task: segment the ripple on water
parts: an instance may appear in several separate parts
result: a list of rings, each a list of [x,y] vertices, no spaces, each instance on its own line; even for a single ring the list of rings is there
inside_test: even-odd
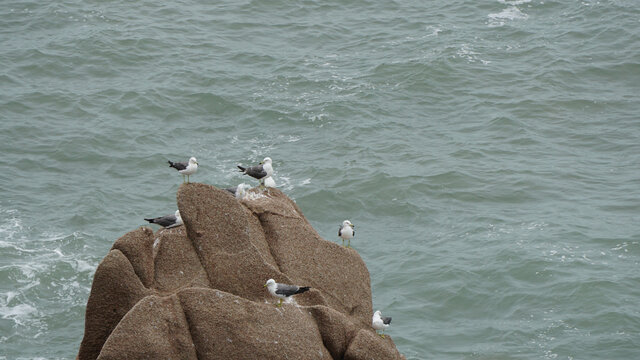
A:
[[[68,235],[47,232],[26,223],[21,213],[15,210],[0,208],[0,247],[3,255],[0,261],[0,319],[0,326],[3,342],[9,344],[5,350],[10,357],[21,355],[21,349],[27,346],[33,349],[39,348],[40,355],[55,356],[62,356],[67,352],[60,349],[51,351],[46,334],[76,327],[75,321],[70,319],[83,313],[90,288],[96,257],[88,252],[85,241],[87,234],[75,233]],[[63,339],[67,346],[77,347],[79,339]]]

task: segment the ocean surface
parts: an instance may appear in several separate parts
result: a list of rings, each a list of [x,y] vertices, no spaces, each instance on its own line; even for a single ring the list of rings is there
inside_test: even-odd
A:
[[[349,218],[358,230],[352,244],[370,269],[374,309],[394,318],[388,332],[407,359],[640,359],[640,2],[635,0],[567,1],[532,0],[372,1],[136,1],[63,0],[54,2],[6,0],[0,8],[0,359],[74,359],[83,335],[85,308],[95,268],[118,237],[144,224],[143,218],[175,212],[175,193],[183,178],[165,163],[196,156],[201,166],[192,181],[226,187],[253,181],[237,172],[236,165],[256,163],[266,156],[272,157],[278,187],[294,199],[323,238],[338,242],[337,225]]]

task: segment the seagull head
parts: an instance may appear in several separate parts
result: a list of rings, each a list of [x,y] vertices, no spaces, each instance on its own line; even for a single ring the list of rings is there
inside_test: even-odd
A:
[[[181,218],[179,210],[176,210],[175,215],[176,218]]]
[[[276,283],[274,279],[269,279],[264,285],[264,287],[268,287],[275,286]]]
[[[238,185],[236,189],[236,195],[235,193],[236,198],[241,199],[243,198],[246,193],[246,190],[244,189],[250,188],[250,186],[244,183],[242,183]]]
[[[343,226],[350,226],[352,228],[356,227],[348,220],[344,220],[343,222]]]
[[[198,163],[195,157],[191,157],[189,160],[189,164],[193,164],[197,165]]]
[[[270,164],[272,163],[272,159],[269,157],[265,157],[262,162],[259,163],[262,164]]]
[[[375,311],[375,312],[373,316],[376,317],[381,317],[381,312],[382,311],[379,310]]]

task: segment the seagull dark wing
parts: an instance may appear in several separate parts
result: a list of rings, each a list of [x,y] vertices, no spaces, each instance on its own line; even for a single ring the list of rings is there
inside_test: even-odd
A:
[[[383,324],[387,325],[391,323],[392,317],[381,317],[381,319],[383,322]]]
[[[295,294],[302,293],[307,291],[311,288],[309,287],[300,287],[295,285],[291,285],[283,284],[278,283],[276,289],[275,293],[287,297],[291,296]]]
[[[245,174],[246,174],[257,179],[261,179],[267,176],[267,172],[263,169],[263,165],[258,165],[256,166],[250,167],[246,169]]]
[[[294,285],[280,284],[278,282],[277,287],[275,293],[279,295],[290,296],[296,294],[299,289],[299,287]]]
[[[184,170],[187,168],[188,164],[187,162],[174,162],[168,161],[170,165],[170,167],[172,167],[178,170],[178,171],[183,170]]]
[[[176,216],[172,214],[173,215],[168,215],[151,219],[144,219],[150,223],[154,223],[163,227],[171,227],[171,226],[176,224],[176,220],[177,220]]]

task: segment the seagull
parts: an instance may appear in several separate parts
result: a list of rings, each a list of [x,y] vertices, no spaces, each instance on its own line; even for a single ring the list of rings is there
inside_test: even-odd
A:
[[[383,338],[384,338],[384,329],[388,327],[391,322],[392,318],[390,317],[382,317],[381,315],[381,311],[377,310],[373,315],[372,322],[372,326],[376,331],[377,334],[377,330],[382,330],[382,334],[378,334]]]
[[[183,162],[176,162],[168,161],[169,165],[177,170],[183,175],[183,184],[184,182],[184,176],[187,175],[187,183],[189,183],[189,176],[196,172],[198,167],[198,163],[195,157],[191,157],[187,163]]]
[[[261,186],[264,186],[264,179],[271,176],[273,173],[272,163],[272,159],[266,156],[263,161],[258,165],[246,168],[238,165],[237,167],[245,174],[260,180]]]
[[[348,244],[347,247],[350,247],[350,239],[354,237],[355,233],[354,226],[349,220],[344,220],[342,224],[339,228],[338,235],[342,239],[343,243],[343,247],[344,245],[344,240],[348,240]]]
[[[250,188],[250,186],[244,183],[240,183],[237,187],[231,187],[224,189],[233,195],[238,199],[242,199],[246,193],[246,189]]]
[[[272,176],[271,176],[264,178],[264,185],[267,187],[275,188],[276,186],[275,180],[274,180]]]
[[[174,215],[168,215],[160,217],[154,218],[147,218],[143,219],[151,223],[156,224],[168,229],[182,225],[183,223],[182,219],[178,210],[177,209]]]
[[[274,296],[280,298],[279,303],[275,306],[281,307],[283,300],[288,298],[296,294],[303,293],[309,290],[311,287],[300,287],[295,285],[291,285],[276,283],[274,279],[269,279],[264,285],[264,287],[267,287],[270,293]]]

